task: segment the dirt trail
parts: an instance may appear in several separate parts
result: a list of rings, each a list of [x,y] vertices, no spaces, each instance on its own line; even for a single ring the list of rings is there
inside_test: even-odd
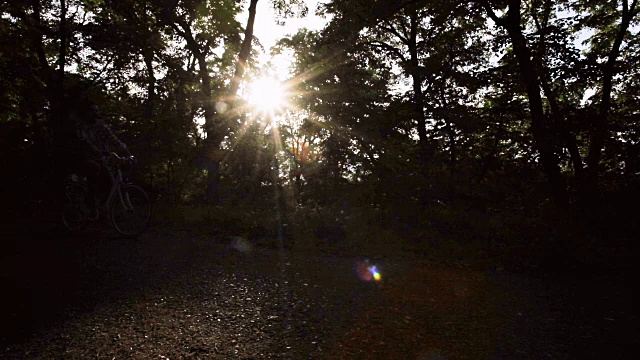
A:
[[[9,301],[4,307],[1,358],[54,359],[114,358],[225,359],[229,358],[324,359],[555,359],[595,358],[623,359],[640,344],[632,289],[621,280],[521,276],[507,273],[485,272],[439,266],[414,259],[397,257],[376,261],[382,275],[382,281],[364,281],[357,271],[365,258],[330,257],[314,253],[260,248],[236,239],[218,239],[192,231],[152,229],[136,242],[110,238],[98,232],[67,238],[56,232],[14,232],[6,234],[2,265],[2,284]]]

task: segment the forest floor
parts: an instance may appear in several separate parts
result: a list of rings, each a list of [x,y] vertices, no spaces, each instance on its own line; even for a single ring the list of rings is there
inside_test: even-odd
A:
[[[203,230],[153,226],[136,241],[112,237],[100,225],[77,235],[66,235],[59,227],[29,228],[17,225],[2,228],[2,287],[5,301],[1,314],[0,359],[411,359],[632,359],[640,344],[631,274],[605,275],[522,275],[505,271],[479,270],[433,263],[411,253],[396,253],[366,262],[367,253],[358,256],[323,253],[312,247],[284,248],[276,246],[260,246],[240,238],[215,238]],[[372,280],[362,268],[375,264],[381,273],[380,281]]]

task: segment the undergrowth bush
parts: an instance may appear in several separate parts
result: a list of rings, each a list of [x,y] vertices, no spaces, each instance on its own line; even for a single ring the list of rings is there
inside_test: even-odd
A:
[[[277,221],[273,210],[265,209],[258,209],[247,206],[224,207],[220,206],[194,205],[182,205],[164,206],[160,205],[154,211],[154,222],[169,226],[189,228],[221,236],[240,236],[249,239],[258,239],[276,236],[277,228]]]
[[[483,269],[490,268],[520,269],[537,267],[549,262],[559,263],[572,256],[586,263],[594,262],[599,249],[588,249],[590,242],[583,226],[560,214],[544,208],[539,215],[506,209],[480,210],[466,207],[438,205],[419,209],[409,207],[397,211],[373,207],[353,206],[291,206],[278,213],[274,208],[247,205],[225,206],[198,206],[179,205],[157,207],[154,218],[156,223],[199,230],[222,237],[230,238],[238,236],[251,241],[255,244],[271,247],[283,246],[290,249],[321,254],[345,256],[363,256],[374,258],[400,255],[417,257],[433,261]]]

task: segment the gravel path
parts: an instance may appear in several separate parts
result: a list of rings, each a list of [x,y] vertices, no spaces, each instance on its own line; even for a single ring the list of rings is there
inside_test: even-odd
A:
[[[439,266],[411,257],[392,257],[371,261],[380,269],[381,281],[363,279],[364,258],[322,256],[311,249],[281,250],[256,247],[241,239],[216,239],[195,231],[151,229],[136,242],[112,238],[94,231],[70,238],[49,231],[36,233],[15,229],[5,237],[2,266],[2,283],[8,302],[3,308],[0,359],[437,359],[626,359],[640,346],[632,288],[623,281],[610,278],[529,277],[501,272],[489,272]]]

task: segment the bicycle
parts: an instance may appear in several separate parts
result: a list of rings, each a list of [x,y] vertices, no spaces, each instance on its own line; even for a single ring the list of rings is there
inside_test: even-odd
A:
[[[131,163],[131,159],[121,157],[112,152],[107,158],[107,163],[113,163],[113,183],[108,197],[102,206],[102,212],[106,213],[107,219],[115,231],[126,237],[135,237],[141,234],[147,227],[150,221],[151,213],[151,206],[146,192],[141,188],[131,183],[126,182],[122,174],[122,167]],[[62,218],[64,226],[71,231],[81,230],[89,222],[97,220],[100,216],[100,208],[96,208],[97,212],[93,215],[88,213],[85,199],[88,195],[86,178],[81,177],[73,173],[65,186],[65,194],[68,202],[65,206]]]

